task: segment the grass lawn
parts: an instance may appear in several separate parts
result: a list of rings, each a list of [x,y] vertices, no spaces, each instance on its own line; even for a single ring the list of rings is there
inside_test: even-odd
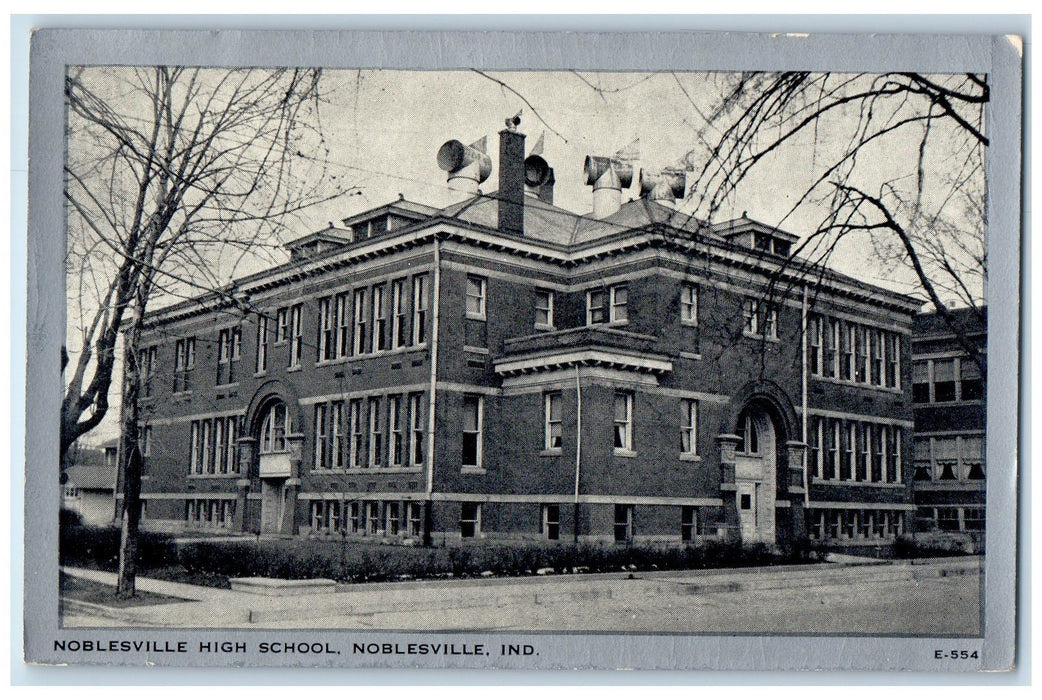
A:
[[[184,602],[186,599],[147,592],[138,590],[134,597],[125,599],[117,598],[115,587],[110,585],[82,578],[67,575],[62,572],[60,582],[60,594],[63,598],[115,608],[126,608]]]

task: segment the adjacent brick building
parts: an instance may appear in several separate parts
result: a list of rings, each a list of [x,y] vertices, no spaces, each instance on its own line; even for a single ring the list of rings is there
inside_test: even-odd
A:
[[[623,203],[622,194],[634,181],[632,165],[619,159],[588,157],[585,176],[594,189],[594,213],[580,216],[553,205],[554,172],[540,156],[525,157],[524,136],[512,126],[500,133],[499,191],[487,196],[476,191],[492,167],[480,144],[447,143],[437,155],[461,201],[441,210],[401,199],[292,242],[288,263],[237,281],[225,290],[150,313],[142,351],[146,526],[239,532],[442,542],[501,539],[681,543],[713,538],[784,544],[806,536],[835,545],[886,544],[912,524],[911,326],[918,304],[909,298],[803,262],[791,254],[797,237],[745,218],[709,226],[672,208],[684,188],[683,172],[639,173],[641,197]]]
[[[914,449],[914,476],[915,500],[920,528],[978,534],[983,534],[985,519],[985,465],[986,389],[980,368],[957,340],[952,325],[960,329],[969,342],[982,351],[986,349],[986,308],[980,312],[969,308],[950,309],[951,325],[936,312],[917,315],[913,328],[913,393],[915,420]]]

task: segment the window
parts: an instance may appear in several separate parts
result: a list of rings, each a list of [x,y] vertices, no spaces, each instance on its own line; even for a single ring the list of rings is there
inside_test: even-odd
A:
[[[154,346],[142,350],[139,354],[138,364],[143,397],[147,398],[152,396],[153,386],[153,377],[157,370],[157,348]]]
[[[351,401],[351,444],[352,466],[356,468],[362,468],[367,464],[364,452],[365,435],[362,411],[363,403],[361,399],[355,399]]]
[[[933,402],[951,402],[956,400],[955,359],[933,360]]]
[[[547,540],[555,541],[560,539],[560,506],[556,504],[550,504],[542,506],[542,512],[541,531]]]
[[[615,513],[614,518],[614,540],[619,543],[626,543],[631,542],[634,534],[633,521],[633,505],[628,505],[616,504],[614,508]]]
[[[200,425],[199,421],[193,421],[191,427],[190,471],[191,475],[201,473],[201,463]]]
[[[381,351],[387,349],[387,313],[385,296],[385,288],[383,285],[373,286],[372,295],[372,315],[373,319],[371,348],[373,352]]]
[[[628,452],[633,450],[632,429],[632,419],[633,395],[625,392],[616,392],[613,397],[613,445],[616,452]]]
[[[214,467],[212,445],[212,421],[208,419],[201,422],[201,433],[200,438],[202,443],[201,450],[201,464],[203,473],[210,474],[214,474]]]
[[[288,342],[290,336],[289,317],[289,312],[288,308],[281,308],[277,310],[276,317],[277,332],[276,339],[277,344]]]
[[[421,466],[424,461],[424,444],[425,432],[422,394],[413,394],[409,396],[410,424],[410,463],[414,466]]]
[[[808,343],[808,362],[810,375],[818,376],[823,376],[824,367],[823,364],[823,334],[824,318],[813,315],[808,317],[807,325]]]
[[[824,419],[819,417],[814,417],[810,425],[808,452],[808,468],[811,475],[819,479],[823,477],[824,471],[824,452],[825,426]]]
[[[379,533],[381,521],[380,514],[380,502],[367,502],[366,534],[374,535]]]
[[[269,406],[262,423],[260,445],[260,453],[266,453],[283,452],[287,451],[287,435],[292,427],[285,403],[275,402]]]
[[[213,427],[214,435],[215,469],[216,472],[226,472],[226,454],[227,445],[225,435],[225,420],[222,418],[215,418]]]
[[[855,338],[855,381],[861,383],[868,383],[870,375],[870,366],[871,356],[870,343],[871,333],[868,329],[861,326],[854,326]]]
[[[837,469],[839,460],[840,440],[840,430],[841,426],[839,420],[828,419],[827,426],[827,431],[825,440],[826,444],[824,471],[824,479],[831,480],[837,478]]]
[[[859,448],[857,456],[857,463],[854,477],[856,481],[868,481],[871,474],[871,464],[873,453],[872,447],[873,443],[873,425],[866,423],[860,425],[858,437],[858,444]]]
[[[195,338],[191,337],[177,340],[175,344],[175,361],[174,392],[189,391],[191,387],[190,374],[195,364]]]
[[[685,542],[689,542],[695,539],[697,532],[696,509],[692,506],[681,506],[681,540]]]
[[[901,452],[901,429],[898,427],[891,427],[887,430],[888,438],[885,442],[885,446],[887,459],[887,480],[894,483],[901,483],[903,480],[902,475]]]
[[[876,386],[885,386],[885,353],[887,333],[881,330],[876,330],[872,332],[872,359],[870,383]]]
[[[854,361],[856,340],[855,333],[855,326],[849,323],[843,323],[842,327],[840,357],[840,379],[851,381],[854,377]]]
[[[462,450],[462,466],[467,467],[481,467],[482,437],[482,398],[478,396],[464,396],[463,401]]]
[[[290,329],[291,333],[290,342],[290,349],[289,368],[300,368],[303,345],[302,314],[302,307],[299,303],[290,308]]]
[[[269,347],[268,328],[268,324],[269,320],[267,316],[259,313],[257,321],[256,359],[255,372],[259,374],[265,373],[267,369],[268,351]]]
[[[697,442],[697,431],[698,401],[687,399],[681,400],[681,454],[698,455]]]
[[[698,291],[695,285],[688,283],[681,284],[680,299],[680,316],[682,324],[693,325],[697,325],[698,321]]]
[[[749,335],[760,336],[777,340],[777,310],[773,306],[762,304],[756,299],[745,299],[743,302],[742,313],[744,320],[744,332]]]
[[[406,328],[407,318],[405,288],[405,279],[400,279],[392,282],[392,343],[394,348],[401,348],[407,345],[407,335]]]
[[[623,323],[628,321],[628,288],[625,286],[613,286],[610,290],[611,303],[610,306],[610,323]]]
[[[343,292],[337,295],[337,357],[346,357],[351,354],[351,326],[349,308],[350,310],[350,292]]]
[[[315,456],[314,469],[319,470],[328,469],[331,461],[331,434],[329,416],[329,407],[325,404],[316,404],[315,409]]]
[[[366,289],[358,289],[354,291],[354,322],[355,320],[354,355],[360,355],[366,352],[366,330],[367,326],[366,315]]]
[[[587,319],[586,324],[591,325],[605,322],[606,318],[605,303],[605,293],[601,290],[592,290],[587,293]]]
[[[391,502],[386,504],[385,513],[385,533],[389,536],[395,536],[399,534],[400,528],[400,504],[396,502]]]
[[[218,364],[216,385],[220,385],[233,383],[237,378],[236,366],[241,357],[241,327],[236,326],[231,328],[220,329],[218,336]]]
[[[913,363],[913,401],[917,403],[929,403],[931,398],[931,391],[929,374],[930,370],[928,361],[917,361]]]
[[[887,335],[890,341],[886,343],[886,387],[891,388],[901,389],[900,354],[901,336],[891,333]]]
[[[141,444],[140,446],[141,452],[144,457],[148,457],[151,455],[152,437],[152,425],[147,425],[142,427],[141,432]]]
[[[759,454],[758,431],[756,423],[751,414],[745,412],[739,419],[738,434],[740,439],[736,447],[737,452],[743,454]]]
[[[461,506],[460,529],[461,537],[466,538],[472,538],[476,537],[480,534],[481,528],[480,518],[481,514],[481,505],[476,503],[463,503]]]
[[[469,317],[483,319],[486,317],[486,279],[478,276],[468,275],[466,279],[466,315]]]
[[[873,482],[881,482],[885,481],[885,461],[886,459],[885,450],[887,435],[887,427],[879,425],[872,426],[872,438],[874,443],[874,447],[872,451],[872,462],[870,480]]]
[[[319,329],[317,359],[322,362],[335,359],[337,355],[335,305],[333,297],[319,299]]]
[[[380,468],[383,462],[383,430],[381,422],[381,398],[369,398],[368,404],[369,414],[369,430],[370,434],[369,449],[369,467]]]
[[[413,278],[413,345],[423,345],[426,341],[426,327],[428,303],[428,279],[426,275],[420,275]]]
[[[361,512],[361,504],[355,500],[347,504],[347,525],[351,533],[357,534],[363,531],[364,527]]]
[[[389,467],[401,467],[404,462],[404,447],[405,443],[404,422],[402,414],[402,396],[389,396],[388,401],[390,437],[389,448]]]
[[[560,450],[562,446],[562,397],[560,391],[544,394],[544,450]]]
[[[407,503],[408,532],[409,536],[415,537],[422,535],[422,512],[420,503]]]
[[[964,401],[970,401],[981,400],[983,397],[983,384],[979,367],[975,361],[967,357],[960,360],[960,398]]]
[[[829,341],[828,351],[831,357],[831,361],[827,366],[827,371],[831,377],[838,379],[840,376],[840,357],[841,335],[842,328],[839,320],[834,319],[830,319],[829,324],[828,343]]]
[[[554,292],[547,290],[536,290],[535,295],[535,327],[547,329],[554,327]]]
[[[225,463],[222,472],[232,474],[239,472],[238,463],[237,448],[238,418],[233,416],[228,416],[225,420],[225,436],[226,440],[225,459]]]

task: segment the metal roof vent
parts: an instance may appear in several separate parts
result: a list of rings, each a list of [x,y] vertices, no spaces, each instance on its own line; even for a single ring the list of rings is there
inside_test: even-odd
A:
[[[676,200],[684,198],[686,187],[686,174],[684,170],[673,168],[665,168],[657,171],[641,169],[639,177],[642,198],[650,199],[669,206],[673,206]]]
[[[438,150],[437,159],[438,166],[448,173],[447,183],[451,189],[469,194],[477,194],[479,185],[489,178],[492,168],[491,158],[487,154],[487,137],[485,137],[467,146],[457,140],[446,141]]]

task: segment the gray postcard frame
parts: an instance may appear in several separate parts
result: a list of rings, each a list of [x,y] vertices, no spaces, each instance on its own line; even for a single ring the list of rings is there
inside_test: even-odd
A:
[[[62,182],[64,117],[62,81],[66,64],[317,65],[348,68],[683,70],[797,69],[843,71],[879,71],[909,68],[927,72],[973,71],[990,73],[995,100],[989,114],[992,143],[989,161],[989,334],[987,524],[984,615],[985,631],[977,660],[936,660],[932,650],[951,646],[947,640],[930,638],[789,637],[665,636],[594,634],[510,635],[514,644],[538,639],[540,656],[497,660],[498,667],[513,669],[800,670],[804,669],[962,671],[1011,669],[1015,659],[1017,539],[1008,534],[1018,532],[1018,425],[1019,369],[1022,78],[1023,44],[1008,36],[928,35],[634,33],[297,31],[223,31],[39,30],[32,38],[29,95],[29,171],[27,324],[25,484],[24,643],[26,661],[42,664],[278,665],[411,668],[490,668],[490,660],[461,657],[382,657],[377,661],[344,655],[333,661],[188,654],[165,658],[130,652],[117,655],[54,652],[53,640],[61,638],[126,639],[128,630],[63,631],[58,625],[57,513],[60,490],[52,465],[59,464],[56,432],[62,391],[58,355],[65,329]],[[417,639],[417,633],[319,633],[344,645],[364,637],[391,642]],[[137,636],[157,640],[199,640],[199,630],[150,630]],[[286,639],[292,632],[225,630],[222,639]],[[498,644],[501,638],[485,634],[438,635],[467,643]]]

